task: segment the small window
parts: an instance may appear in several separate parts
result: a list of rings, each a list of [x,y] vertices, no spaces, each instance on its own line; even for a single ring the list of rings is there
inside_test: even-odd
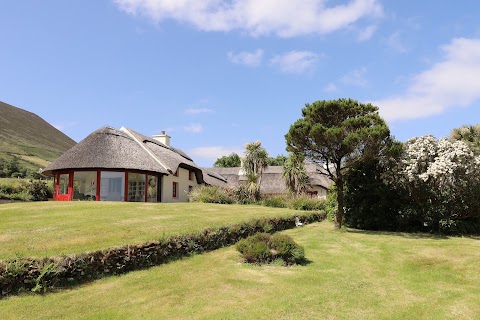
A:
[[[178,183],[177,182],[173,182],[172,196],[173,198],[177,198]]]
[[[177,167],[177,169],[173,175],[173,176],[178,177],[179,170]]]
[[[195,175],[194,171],[189,171],[189,180],[192,181],[194,180]]]

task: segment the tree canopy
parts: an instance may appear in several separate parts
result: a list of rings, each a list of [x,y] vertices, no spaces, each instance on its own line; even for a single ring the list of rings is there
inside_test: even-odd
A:
[[[361,161],[369,156],[374,156],[377,151],[381,141],[390,136],[389,128],[378,113],[378,107],[369,104],[364,104],[352,99],[342,99],[335,100],[322,100],[307,104],[302,110],[302,117],[292,124],[289,131],[285,136],[288,151],[300,154],[310,161],[324,166],[330,179],[336,184],[337,190],[338,209],[335,220],[335,228],[341,228],[344,211],[343,205],[344,189],[344,171],[356,162]]]
[[[230,155],[221,157],[216,160],[213,166],[216,167],[225,167],[223,168],[232,167],[240,167],[241,165],[241,159],[239,155],[235,153],[231,153]]]

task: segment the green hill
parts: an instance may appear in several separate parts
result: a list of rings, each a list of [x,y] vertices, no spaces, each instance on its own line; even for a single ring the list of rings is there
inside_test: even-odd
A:
[[[67,150],[74,146],[76,142],[35,114],[0,101],[0,161],[9,161],[15,156],[21,158],[19,162],[21,166],[32,171],[38,171],[38,169],[44,167]]]

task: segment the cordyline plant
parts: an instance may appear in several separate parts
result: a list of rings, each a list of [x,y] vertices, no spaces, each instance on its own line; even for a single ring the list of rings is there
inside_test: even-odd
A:
[[[390,136],[390,131],[383,119],[379,116],[377,107],[370,104],[364,104],[352,99],[340,99],[328,101],[317,101],[311,104],[307,104],[302,110],[302,117],[292,124],[289,131],[285,136],[288,151],[303,155],[307,160],[324,166],[326,170],[326,175],[335,183],[337,190],[338,209],[335,218],[335,228],[341,228],[344,214],[344,192],[345,172],[352,165],[370,156],[376,156],[379,144]]]

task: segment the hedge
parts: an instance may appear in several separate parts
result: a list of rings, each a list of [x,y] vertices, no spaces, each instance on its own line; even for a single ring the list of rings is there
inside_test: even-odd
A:
[[[266,232],[271,233],[295,227],[295,217],[283,218],[263,218],[233,225],[205,229],[197,234],[179,235],[159,240],[133,245],[129,245],[73,255],[67,255],[44,258],[24,258],[20,257],[0,262],[0,298],[5,296],[29,291],[41,293],[66,287],[70,287],[109,275],[119,275],[130,271],[144,269],[194,254],[198,254],[234,244],[239,240],[260,232]],[[314,212],[299,216],[304,224],[325,220],[325,212]]]

